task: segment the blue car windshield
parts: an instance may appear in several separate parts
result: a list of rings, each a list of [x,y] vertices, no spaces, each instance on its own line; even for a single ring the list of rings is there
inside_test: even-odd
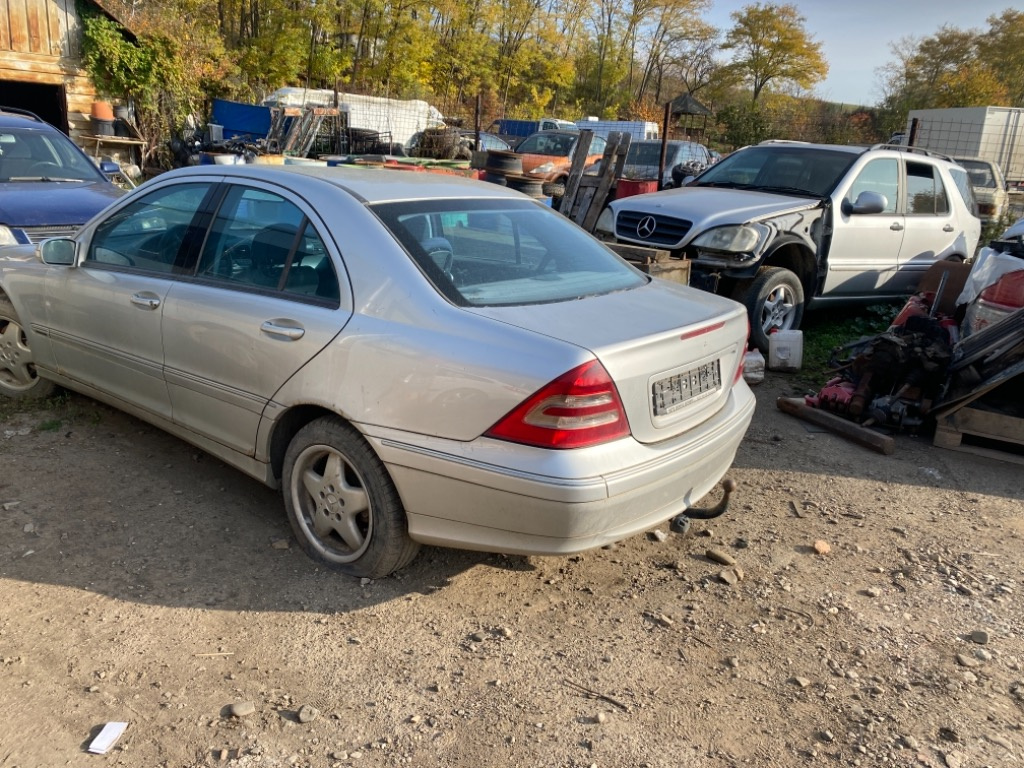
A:
[[[438,291],[460,306],[493,306],[524,305],[565,301],[630,289],[646,284],[648,279],[575,224],[550,209],[526,199],[479,200],[461,199],[386,203],[372,208]]]
[[[55,130],[41,130],[33,128],[8,127],[0,129],[0,182],[60,181],[106,181],[97,167],[63,134]]]

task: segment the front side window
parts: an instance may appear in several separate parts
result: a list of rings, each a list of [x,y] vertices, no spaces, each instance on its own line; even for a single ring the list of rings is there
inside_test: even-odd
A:
[[[381,204],[373,209],[438,291],[454,303],[464,306],[526,305],[570,300],[635,288],[648,280],[569,220],[530,201],[455,199]]]
[[[934,215],[947,214],[950,210],[945,188],[937,168],[931,165],[918,162],[907,161],[907,215]]]
[[[294,297],[325,301],[336,305],[339,297],[338,281],[331,259],[317,231],[295,204],[274,193],[259,189],[236,185],[231,187],[220,206],[201,256],[196,274],[198,278],[228,283],[241,287],[283,293]]]
[[[133,268],[143,271],[163,273],[181,273],[188,269],[190,249],[186,247],[186,235],[192,243],[203,234],[193,225],[193,220],[210,190],[209,183],[185,183],[162,188],[140,198],[116,212],[98,226],[88,249],[85,264]]]
[[[899,161],[895,158],[879,158],[869,162],[861,169],[846,195],[845,200],[852,204],[856,203],[859,196],[866,191],[875,192],[882,195],[887,200],[883,213],[893,214],[897,211],[899,188]]]

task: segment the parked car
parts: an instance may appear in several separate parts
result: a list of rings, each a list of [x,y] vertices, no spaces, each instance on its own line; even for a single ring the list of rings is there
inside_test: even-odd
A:
[[[987,159],[975,157],[955,157],[954,160],[967,171],[978,208],[978,214],[984,225],[1000,221],[1006,212],[1008,201],[1008,186],[1003,174],[997,163]]]
[[[476,148],[477,138],[475,131],[448,127],[442,127],[415,133],[405,149],[408,155],[414,157],[431,157],[441,159],[469,159]],[[510,150],[510,145],[497,136],[481,131],[479,139],[482,150]]]
[[[508,143],[512,147],[516,146],[527,137],[539,131],[556,130],[579,131],[577,125],[570,121],[549,117],[545,117],[535,120],[509,119],[498,119],[493,121],[488,128],[488,132],[497,136]]]
[[[938,259],[962,260],[973,255],[981,230],[965,169],[923,150],[878,146],[872,148],[773,141],[739,150],[711,166],[686,187],[614,201],[597,222],[597,232],[607,239],[670,250],[674,257],[692,259],[691,283],[744,302],[750,315],[752,341],[765,352],[772,329],[788,330],[799,327],[806,305],[841,301],[875,301],[912,292],[924,271]]]
[[[673,168],[685,165],[694,169],[694,176],[712,163],[710,154],[705,146],[696,142],[671,140],[667,142],[664,170],[662,177],[662,188],[670,188],[674,186],[673,177]],[[627,151],[623,168],[623,178],[643,180],[651,180],[658,179],[661,166],[662,141],[632,141]]]
[[[269,485],[282,488],[288,519],[304,551],[331,568],[366,577],[384,576],[411,561],[420,543],[524,554],[570,553],[620,540],[678,515],[706,494],[726,473],[753,414],[754,400],[741,375],[748,327],[743,307],[729,300],[646,276],[552,209],[504,187],[450,176],[305,166],[240,165],[178,169],[156,177],[121,199],[75,235],[0,253],[0,392],[12,397],[44,396],[58,384],[94,397],[180,436]]]
[[[84,152],[63,133],[31,112],[0,106],[0,246],[33,243],[47,237],[70,234],[123,193]],[[109,174],[121,171],[117,163],[107,163],[105,169]]]
[[[535,133],[527,137],[515,148],[515,152],[521,156],[524,173],[539,177],[546,183],[546,193],[554,197],[562,197],[576,145],[580,138],[580,132],[557,130],[548,130]],[[600,160],[604,153],[606,142],[602,137],[594,135],[592,141],[585,165],[590,165]]]

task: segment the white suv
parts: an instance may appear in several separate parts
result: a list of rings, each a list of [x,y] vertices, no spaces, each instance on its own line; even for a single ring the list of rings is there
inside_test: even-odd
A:
[[[751,319],[751,341],[766,351],[771,330],[798,328],[806,305],[838,301],[867,301],[912,293],[925,270],[938,259],[963,260],[973,255],[982,231],[966,170],[946,158],[917,148],[886,145],[863,147],[772,141],[735,151],[682,188],[625,198],[612,203],[597,223],[597,234],[603,238],[669,250],[674,257],[692,259],[691,284],[743,301]]]

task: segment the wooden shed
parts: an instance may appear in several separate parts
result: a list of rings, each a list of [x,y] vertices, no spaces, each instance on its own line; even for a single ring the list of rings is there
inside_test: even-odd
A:
[[[95,94],[93,83],[81,63],[81,27],[74,0],[0,0],[0,105],[30,110],[68,134],[81,146],[89,147],[90,143],[85,137],[91,134],[90,117]],[[82,0],[109,16],[108,12],[92,0]]]

